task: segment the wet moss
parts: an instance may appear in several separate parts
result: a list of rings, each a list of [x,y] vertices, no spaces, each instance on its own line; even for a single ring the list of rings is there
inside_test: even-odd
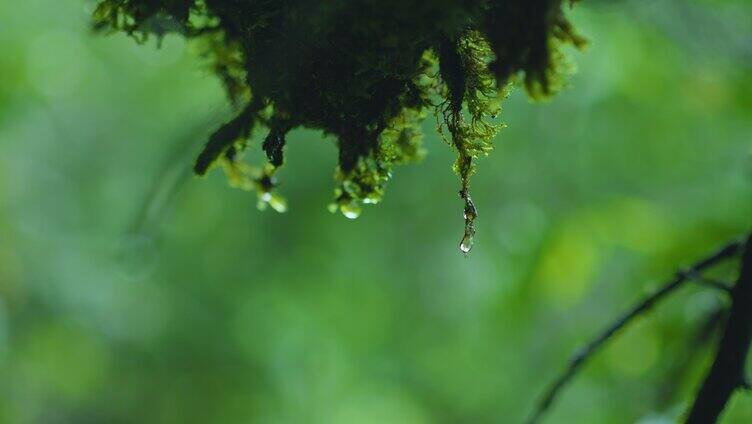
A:
[[[333,209],[352,217],[359,214],[361,204],[380,202],[394,165],[413,162],[423,157],[419,124],[429,110],[436,115],[440,132],[459,155],[453,167],[461,181],[460,195],[465,200],[466,238],[474,234],[473,222],[478,213],[469,195],[469,180],[475,170],[475,159],[492,151],[492,140],[501,126],[494,121],[509,85],[519,78],[533,98],[547,97],[557,89],[562,61],[560,47],[564,44],[580,46],[584,43],[564,15],[562,0],[321,0],[103,0],[93,14],[96,29],[123,31],[140,41],[175,30],[199,44],[239,113],[212,134],[193,167],[198,175],[205,174],[212,165],[221,163],[235,185],[260,191],[260,198],[269,199],[272,187],[262,188],[261,179],[273,177],[274,170],[284,163],[285,134],[298,127],[318,129],[335,137],[339,153]],[[254,171],[237,162],[254,130],[267,130],[262,146],[269,160],[269,167]]]

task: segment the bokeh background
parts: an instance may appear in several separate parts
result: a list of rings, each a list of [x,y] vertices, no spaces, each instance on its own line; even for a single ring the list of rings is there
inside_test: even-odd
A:
[[[532,104],[519,89],[507,101],[502,119],[509,125],[498,138],[495,153],[480,161],[472,192],[480,213],[475,249],[467,259],[456,249],[463,229],[457,179],[450,169],[454,156],[427,119],[425,143],[429,153],[422,164],[397,169],[384,202],[352,220],[328,212],[336,154],[333,142],[312,131],[297,131],[289,142],[280,190],[290,201],[289,213],[257,212],[255,195],[230,188],[219,170],[202,180],[189,175],[191,161],[212,129],[232,114],[222,90],[195,48],[175,35],[140,46],[123,35],[93,36],[87,18],[95,3],[78,0],[0,1],[0,423],[521,423],[546,384],[563,368],[568,356],[612,318],[667,277],[752,226],[752,4],[746,0],[582,2],[571,14],[591,43],[587,52],[571,54],[579,69],[562,93],[548,104]],[[673,423],[685,409],[710,360],[716,334],[704,332],[726,303],[721,294],[690,285],[623,333],[591,362],[560,398],[548,423]],[[723,422],[752,423],[752,394],[736,394]],[[733,278],[733,263],[714,272],[717,278]],[[257,143],[246,158],[257,163],[263,158]]]

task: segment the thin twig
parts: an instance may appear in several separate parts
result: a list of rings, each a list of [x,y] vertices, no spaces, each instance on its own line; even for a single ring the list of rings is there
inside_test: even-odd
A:
[[[692,281],[707,287],[719,290],[730,294],[732,290],[732,286],[730,284],[703,276],[694,270],[690,269],[685,271],[680,271],[680,274],[683,274],[684,277]]]
[[[566,369],[557,379],[553,381],[545,392],[528,422],[532,424],[537,423],[548,410],[561,390],[576,374],[586,361],[616,333],[632,321],[636,317],[649,310],[658,302],[683,285],[688,279],[687,273],[679,273],[660,288],[636,304],[612,324],[606,328],[592,341],[572,356]],[[736,255],[741,249],[743,244],[742,240],[733,240],[711,255],[699,261],[689,268],[694,273],[699,273],[725,259]]]

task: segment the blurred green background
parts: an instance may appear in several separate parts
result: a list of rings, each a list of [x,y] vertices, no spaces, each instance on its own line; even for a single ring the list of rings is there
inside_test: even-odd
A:
[[[352,221],[328,212],[336,154],[332,141],[314,132],[297,131],[289,142],[280,190],[290,201],[289,213],[257,212],[255,194],[231,189],[219,170],[202,180],[187,172],[208,133],[231,114],[221,87],[193,47],[176,35],[141,46],[122,35],[92,36],[87,18],[95,3],[78,0],[0,1],[0,423],[502,423],[523,421],[543,388],[563,367],[569,355],[623,309],[674,272],[751,227],[752,214],[752,4],[746,0],[583,2],[572,11],[574,21],[591,42],[588,52],[572,54],[579,69],[567,88],[549,104],[533,104],[517,89],[506,104],[502,119],[509,125],[497,139],[497,151],[480,161],[472,192],[480,213],[475,249],[467,259],[457,251],[462,225],[457,177],[449,170],[454,157],[427,119],[425,144],[430,152],[422,164],[398,168],[384,202]],[[725,304],[720,294],[689,286],[628,330],[598,355],[560,398],[548,423],[662,423],[675,421],[687,405],[709,363],[714,337],[697,337],[697,330]],[[752,394],[736,394],[723,421],[752,423]],[[260,163],[263,155],[256,143],[247,158]],[[715,272],[719,278],[733,278],[732,264]]]

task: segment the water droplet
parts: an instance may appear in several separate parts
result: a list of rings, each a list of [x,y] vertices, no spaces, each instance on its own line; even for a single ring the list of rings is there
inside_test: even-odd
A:
[[[473,234],[466,232],[466,233],[462,239],[459,247],[461,251],[465,254],[468,254],[471,250],[473,246],[474,240]]]
[[[463,211],[463,215],[465,222],[464,234],[459,247],[461,252],[462,252],[466,255],[471,251],[474,241],[475,230],[474,221],[477,217],[477,210],[466,188],[464,188],[459,192],[460,196],[465,202],[465,206]]]
[[[263,211],[269,206],[276,211],[280,213],[283,213],[287,211],[287,203],[285,199],[277,194],[267,191],[258,193],[258,197],[257,208]]]
[[[272,194],[268,201],[269,205],[276,211],[280,213],[285,213],[287,210],[287,204],[286,200],[282,197],[276,194]]]
[[[344,216],[349,219],[356,219],[361,214],[362,210],[360,206],[354,202],[343,204],[339,207]]]
[[[363,203],[366,204],[377,204],[380,200],[379,196],[375,195],[369,195],[363,199]]]

